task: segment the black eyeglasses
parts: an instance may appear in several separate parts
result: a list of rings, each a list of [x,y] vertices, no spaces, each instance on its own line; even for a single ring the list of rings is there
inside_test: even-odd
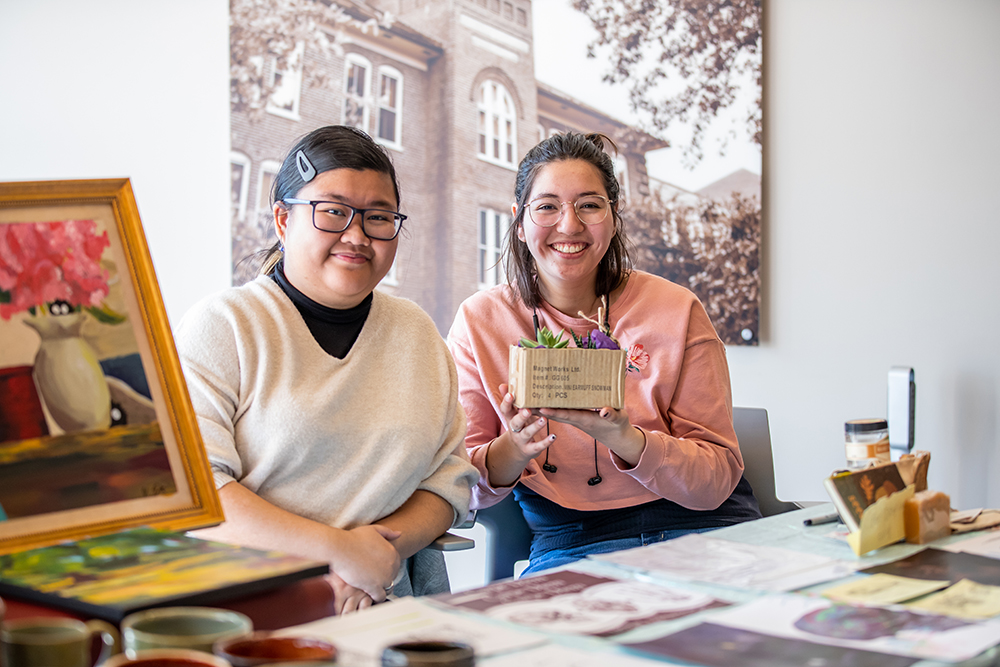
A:
[[[347,231],[356,213],[361,216],[363,233],[371,239],[382,240],[392,240],[397,236],[404,220],[408,217],[391,210],[375,209],[359,209],[340,202],[309,200],[287,198],[281,201],[288,205],[311,205],[313,210],[312,219],[313,226],[320,231],[338,233]]]

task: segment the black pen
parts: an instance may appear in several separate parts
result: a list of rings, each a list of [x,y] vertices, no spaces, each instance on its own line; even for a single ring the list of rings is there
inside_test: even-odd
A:
[[[803,520],[803,524],[808,526],[813,525],[818,525],[836,522],[839,521],[839,514],[836,513]]]

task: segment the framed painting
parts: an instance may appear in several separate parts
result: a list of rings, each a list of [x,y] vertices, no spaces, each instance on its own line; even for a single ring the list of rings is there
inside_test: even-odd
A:
[[[0,554],[142,526],[181,530],[217,524],[224,519],[174,345],[129,179],[0,183]]]

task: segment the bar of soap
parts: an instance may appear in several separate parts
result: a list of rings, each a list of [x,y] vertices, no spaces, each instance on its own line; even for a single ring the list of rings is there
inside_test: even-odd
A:
[[[942,491],[925,490],[916,493],[904,503],[904,521],[906,541],[915,544],[925,544],[951,534],[950,521],[950,497]]]

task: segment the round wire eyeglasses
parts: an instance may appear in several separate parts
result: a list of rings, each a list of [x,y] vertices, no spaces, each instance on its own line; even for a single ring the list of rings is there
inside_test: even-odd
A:
[[[586,195],[574,201],[560,201],[554,197],[538,197],[527,204],[528,214],[533,223],[541,227],[551,227],[558,223],[563,217],[564,205],[571,204],[578,219],[586,225],[595,225],[604,222],[607,218],[613,202],[600,195]]]

